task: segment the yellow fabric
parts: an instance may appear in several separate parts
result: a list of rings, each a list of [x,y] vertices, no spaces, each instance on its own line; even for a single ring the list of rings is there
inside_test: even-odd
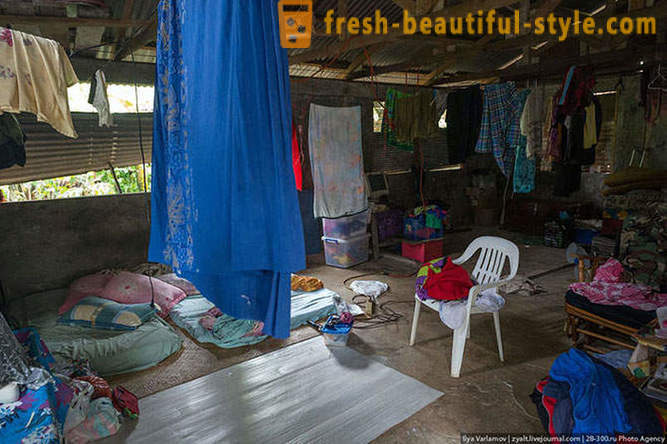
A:
[[[54,129],[66,136],[74,138],[78,137],[73,125],[67,97],[67,87],[77,83],[78,79],[63,48],[55,41],[0,27],[0,33],[3,37],[0,41],[0,113],[5,112],[15,113],[28,112],[35,114],[38,120],[49,123]]]
[[[318,290],[324,287],[323,283],[318,279],[314,277],[303,276],[295,275],[291,275],[291,289],[294,291],[302,291],[309,292]]]
[[[594,103],[592,103],[585,108],[586,116],[584,131],[584,149],[588,149],[597,144],[597,133],[596,116],[596,112]]]

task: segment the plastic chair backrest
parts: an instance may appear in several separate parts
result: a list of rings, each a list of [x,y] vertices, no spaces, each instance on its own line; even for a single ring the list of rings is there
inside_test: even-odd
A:
[[[474,280],[479,284],[485,284],[499,281],[506,261],[509,257],[510,273],[505,279],[512,279],[517,273],[519,261],[519,248],[512,242],[503,238],[491,236],[483,236],[473,240],[466,249],[462,256],[452,261],[454,263],[459,265],[465,262],[473,256],[477,251],[481,249],[479,257],[471,275]]]

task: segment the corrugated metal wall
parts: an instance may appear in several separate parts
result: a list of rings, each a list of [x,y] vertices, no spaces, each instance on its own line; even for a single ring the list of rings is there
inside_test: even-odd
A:
[[[114,114],[114,128],[98,128],[98,116],[94,113],[72,113],[75,128],[79,134],[79,139],[70,139],[56,132],[49,124],[38,122],[34,116],[26,113],[17,116],[27,137],[26,146],[26,163],[24,167],[15,166],[8,169],[0,170],[0,185],[72,175],[109,168],[109,162],[115,167],[136,165],[141,163],[141,155],[139,141],[139,121],[136,114]],[[141,113],[139,117],[141,126],[143,145],[147,163],[151,161],[152,143],[152,128],[153,120],[152,113]]]

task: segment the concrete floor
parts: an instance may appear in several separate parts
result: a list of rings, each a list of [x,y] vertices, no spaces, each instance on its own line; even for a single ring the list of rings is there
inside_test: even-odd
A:
[[[491,315],[472,316],[470,338],[467,342],[460,379],[449,377],[452,340],[452,331],[442,324],[437,312],[422,308],[416,344],[412,347],[408,345],[414,302],[414,278],[397,278],[380,275],[361,278],[382,280],[390,285],[390,292],[382,296],[381,301],[401,301],[390,306],[404,317],[399,321],[376,329],[354,330],[348,345],[365,354],[444,393],[441,398],[378,438],[376,442],[460,442],[460,433],[489,432],[544,432],[529,397],[537,381],[546,375],[555,357],[570,347],[563,330],[564,321],[563,298],[568,283],[572,281],[573,269],[567,268],[535,279],[547,291],[534,296],[511,295],[500,314],[505,356],[505,363],[499,361]],[[564,250],[522,245],[518,243],[521,251],[519,274],[534,275],[566,264]],[[343,284],[344,280],[374,266],[370,263],[351,270],[343,270],[321,265],[308,268],[307,273],[323,280],[325,285],[347,298],[353,295]],[[476,230],[449,236],[445,254],[462,251],[467,243],[479,234],[496,234],[494,230]]]
[[[392,301],[391,308],[403,316],[399,321],[371,329],[354,329],[347,345],[380,362],[443,392],[444,396],[379,437],[376,442],[460,442],[460,432],[543,432],[533,404],[528,397],[537,381],[546,375],[555,357],[570,347],[563,330],[564,320],[563,299],[567,286],[575,274],[571,268],[560,270],[535,279],[547,292],[536,295],[511,295],[500,315],[505,355],[505,363],[499,361],[491,315],[473,316],[471,323],[471,337],[467,342],[460,379],[449,377],[452,331],[442,324],[437,312],[422,308],[416,345],[412,347],[408,345],[414,302],[414,277],[395,277],[382,274],[381,269],[387,261],[371,262],[346,270],[323,265],[321,258],[309,262],[309,268],[302,273],[320,278],[326,286],[350,301],[353,295],[342,282],[347,278],[371,271],[380,274],[361,278],[382,280],[390,285],[390,291],[382,296],[380,302]],[[142,397],[147,395],[311,337],[317,334],[307,326],[294,331],[288,340],[269,339],[255,346],[229,350],[201,346],[187,337],[184,352],[173,361],[147,371],[111,379],[112,384],[122,384]],[[514,240],[520,248],[519,274],[528,276],[555,269],[565,264],[564,250],[524,245],[519,236],[490,229],[475,230],[447,235],[445,242],[445,254],[457,257],[471,240],[482,234],[495,234]]]

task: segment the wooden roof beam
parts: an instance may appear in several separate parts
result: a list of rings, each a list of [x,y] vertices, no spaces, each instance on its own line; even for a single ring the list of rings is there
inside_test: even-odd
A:
[[[114,61],[119,61],[151,42],[156,40],[157,32],[157,16],[155,16],[148,26],[147,26],[130,40],[129,40],[118,50],[114,56]]]
[[[384,48],[388,44],[383,42],[366,48],[362,48],[361,52],[349,65],[346,69],[344,73],[344,78],[347,79],[353,74],[356,69],[364,64],[367,60],[367,56],[370,58],[372,54]]]

